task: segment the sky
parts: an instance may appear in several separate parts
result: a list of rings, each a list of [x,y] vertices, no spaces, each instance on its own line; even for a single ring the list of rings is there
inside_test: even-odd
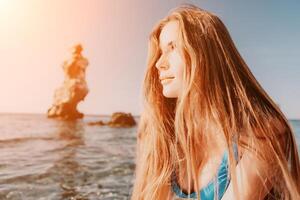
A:
[[[19,113],[46,113],[48,108],[52,105],[54,90],[63,84],[64,75],[62,69],[62,63],[71,57],[71,47],[78,43],[83,45],[83,55],[90,61],[86,73],[88,86],[90,91],[85,100],[78,105],[78,109],[85,114],[108,115],[116,111],[129,112],[135,115],[139,115],[142,109],[141,87],[146,67],[147,50],[149,33],[157,22],[168,14],[170,10],[183,3],[192,3],[219,16],[228,29],[239,51],[258,81],[289,119],[300,119],[300,1],[296,0],[282,1],[274,1],[200,0],[196,1],[170,0],[77,0],[0,0],[0,89],[1,93],[0,112]]]

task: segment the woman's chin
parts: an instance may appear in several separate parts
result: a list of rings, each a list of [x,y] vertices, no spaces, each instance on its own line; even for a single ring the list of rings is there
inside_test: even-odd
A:
[[[177,98],[177,95],[173,92],[164,91],[166,90],[164,88],[163,92],[163,96],[167,98]]]

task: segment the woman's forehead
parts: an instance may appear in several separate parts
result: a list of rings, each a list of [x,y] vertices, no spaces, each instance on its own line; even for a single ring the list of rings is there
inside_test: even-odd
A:
[[[175,43],[177,42],[179,34],[179,22],[174,20],[168,22],[163,26],[159,36],[159,43],[160,49],[164,49],[168,47],[170,44]]]

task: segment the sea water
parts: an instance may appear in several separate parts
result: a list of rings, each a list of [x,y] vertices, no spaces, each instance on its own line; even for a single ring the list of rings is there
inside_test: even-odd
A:
[[[111,128],[107,126],[91,126],[87,123],[101,120],[106,121],[110,120],[108,116],[86,116],[83,120],[71,121],[63,121],[52,119],[48,119],[45,115],[33,114],[0,114],[0,199],[17,200],[94,200],[98,199],[109,200],[129,200],[132,189],[133,179],[136,136],[136,126],[129,128]],[[296,134],[296,138],[299,149],[300,139],[300,121],[292,120],[290,122]],[[138,116],[136,120],[138,123]]]

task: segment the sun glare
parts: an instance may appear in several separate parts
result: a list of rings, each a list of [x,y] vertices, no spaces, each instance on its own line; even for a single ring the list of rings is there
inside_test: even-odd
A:
[[[4,11],[8,9],[12,9],[11,8],[13,4],[13,1],[9,0],[0,0],[0,8],[1,14],[3,10]]]
[[[15,13],[16,15],[16,10],[18,9],[20,2],[19,4],[14,0],[0,0],[0,20],[3,20],[13,16]]]

